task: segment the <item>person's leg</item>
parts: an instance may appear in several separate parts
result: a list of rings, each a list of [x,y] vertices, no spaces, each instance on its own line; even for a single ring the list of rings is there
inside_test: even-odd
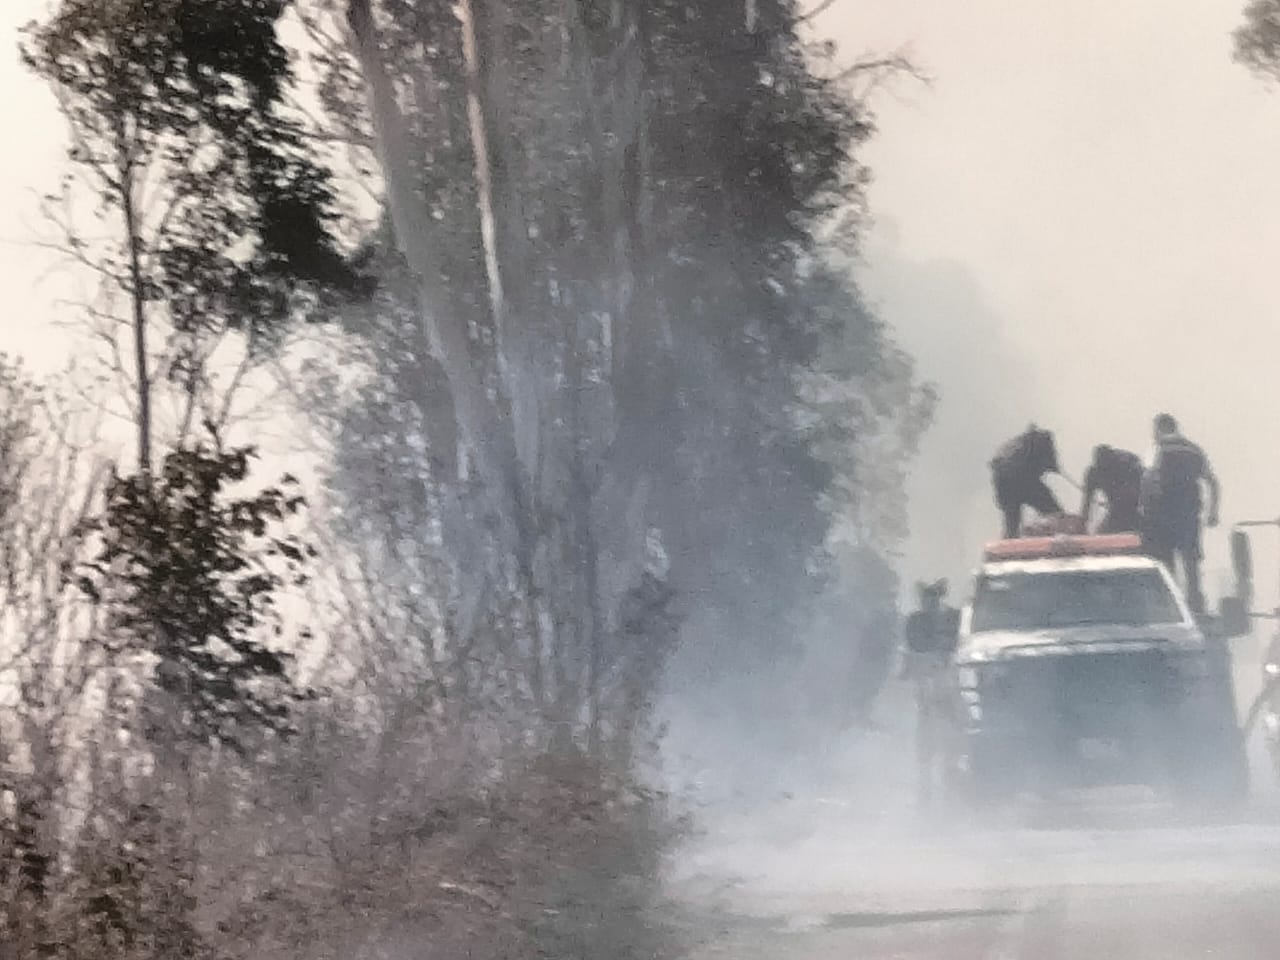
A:
[[[1022,504],[1016,500],[1012,502],[1004,502],[1000,504],[1003,523],[1003,535],[1005,539],[1017,538],[1021,530]]]
[[[1099,529],[1100,533],[1108,534],[1129,533],[1139,532],[1140,527],[1139,517],[1136,512],[1122,509],[1114,509],[1108,504],[1106,516]]]
[[[1186,530],[1180,546],[1181,559],[1186,588],[1188,604],[1194,614],[1203,614],[1205,608],[1201,577],[1201,545],[1198,524],[1194,524],[1191,529]]]
[[[1145,552],[1150,556],[1165,566],[1171,574],[1176,574],[1174,562],[1174,540],[1166,524],[1158,522],[1150,522],[1144,532],[1143,538]]]
[[[1020,532],[1022,508],[1022,499],[1013,484],[1009,483],[998,471],[993,471],[993,484],[997,506],[1002,514],[1003,528],[1003,535],[1004,539],[1010,539],[1018,536]]]
[[[933,805],[933,793],[932,784],[935,747],[934,738],[934,729],[929,684],[926,677],[918,675],[915,679],[916,689],[916,721],[917,803],[921,808],[928,809]]]

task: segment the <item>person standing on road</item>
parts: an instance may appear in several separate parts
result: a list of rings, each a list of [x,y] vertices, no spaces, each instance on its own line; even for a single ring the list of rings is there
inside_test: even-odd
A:
[[[1085,475],[1081,516],[1087,530],[1096,494],[1101,492],[1106,500],[1106,512],[1097,532],[1104,533],[1126,533],[1140,531],[1140,506],[1143,477],[1143,465],[1139,455],[1103,444],[1094,448],[1092,462]]]
[[[1164,412],[1154,419],[1155,445],[1145,477],[1143,495],[1143,532],[1149,553],[1172,571],[1176,559],[1180,562],[1189,605],[1196,614],[1205,612],[1200,567],[1202,556],[1202,482],[1209,490],[1209,506],[1203,521],[1212,529],[1219,521],[1220,485],[1202,448],[1184,438],[1174,417]]]
[[[1045,474],[1059,472],[1058,458],[1053,433],[1032,425],[1025,432],[1006,443],[991,462],[995,498],[1003,518],[1003,534],[1006,539],[1020,536],[1023,506],[1029,506],[1044,516],[1057,516],[1063,513],[1060,503],[1043,480]]]
[[[959,611],[945,603],[948,585],[944,579],[931,583],[917,583],[919,608],[907,617],[905,625],[905,654],[901,676],[913,683],[916,705],[917,800],[921,808],[927,810],[934,808],[945,793],[946,782],[957,752],[954,740],[962,726],[962,721],[952,668],[952,659],[958,637]]]

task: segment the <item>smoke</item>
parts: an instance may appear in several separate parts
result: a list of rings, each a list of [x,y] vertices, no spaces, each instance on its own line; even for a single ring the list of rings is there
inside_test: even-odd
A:
[[[957,600],[974,563],[978,546],[998,530],[998,517],[992,499],[987,464],[999,445],[1035,421],[1052,430],[1053,422],[1044,422],[1044,399],[1032,373],[1010,341],[1007,319],[997,314],[971,270],[957,261],[913,259],[899,248],[893,230],[881,228],[869,248],[861,282],[883,316],[891,322],[899,342],[915,357],[921,377],[937,385],[940,401],[932,427],[925,436],[908,485],[910,532],[901,566],[904,584],[946,576],[951,580],[952,598]]]
[[[967,269],[954,262],[910,260],[883,231],[861,266],[859,281],[898,344],[917,362],[917,378],[937,385],[942,401],[910,472],[908,486],[910,535],[897,558],[857,547],[840,552],[833,582],[802,597],[775,643],[779,655],[759,663],[734,662],[743,626],[733,618],[702,609],[684,625],[684,642],[671,667],[663,710],[667,767],[674,788],[695,795],[700,806],[724,813],[770,804],[787,795],[835,795],[875,819],[886,806],[900,808],[910,794],[912,710],[907,690],[892,680],[898,637],[897,595],[910,602],[912,580],[949,577],[958,600],[978,547],[996,527],[986,464],[995,449],[1037,416],[1035,383],[1009,343],[1004,325]]]
[[[902,252],[890,230],[876,234],[859,279],[900,344],[916,359],[920,377],[937,385],[941,400],[933,426],[926,435],[908,483],[911,531],[900,556],[878,573],[866,565],[848,564],[836,588],[813,596],[807,615],[797,619],[798,637],[779,637],[779,646],[795,648],[792,662],[725,678],[703,670],[695,687],[669,690],[664,715],[668,722],[667,753],[675,786],[691,789],[704,807],[726,817],[804,796],[810,804],[826,796],[868,826],[884,827],[888,811],[906,812],[913,794],[913,703],[905,686],[890,677],[884,642],[897,643],[897,627],[868,615],[897,584],[904,603],[911,603],[911,581],[949,577],[952,602],[963,603],[980,545],[995,534],[998,520],[989,487],[988,460],[998,446],[1033,421],[1053,429],[1055,414],[1035,373],[1013,341],[1008,321],[998,313],[969,269],[956,261],[916,259]],[[1250,641],[1237,642],[1236,678],[1244,710],[1256,689],[1256,654]],[[705,617],[686,628],[709,635],[732,628]],[[883,683],[867,716],[852,705]],[[1056,490],[1066,506],[1075,507],[1077,494],[1062,483]],[[732,649],[731,636],[715,648]],[[696,641],[685,650],[707,647]]]

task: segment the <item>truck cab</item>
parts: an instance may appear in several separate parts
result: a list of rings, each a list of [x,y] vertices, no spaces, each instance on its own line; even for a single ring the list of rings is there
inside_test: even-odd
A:
[[[1248,791],[1248,774],[1231,677],[1227,636],[1245,630],[1228,605],[1226,617],[1197,619],[1175,580],[1161,564],[1143,553],[1137,536],[1068,534],[1000,541],[987,545],[970,602],[961,613],[954,661],[962,756],[956,761],[962,780],[974,797],[987,799],[1105,785],[1142,784],[1180,801],[1202,800],[1217,807],[1243,801]]]

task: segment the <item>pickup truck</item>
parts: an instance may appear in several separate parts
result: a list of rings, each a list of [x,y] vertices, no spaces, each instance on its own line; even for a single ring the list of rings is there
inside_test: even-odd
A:
[[[1001,541],[988,545],[969,602],[961,612],[953,661],[956,722],[962,726],[953,768],[955,780],[974,803],[998,802],[1028,791],[1040,794],[1105,785],[1142,784],[1179,803],[1224,811],[1248,799],[1249,774],[1231,677],[1229,639],[1249,631],[1245,607],[1228,597],[1218,617],[1194,617],[1175,579],[1159,562],[1143,554],[1137,536],[1058,535]]]

